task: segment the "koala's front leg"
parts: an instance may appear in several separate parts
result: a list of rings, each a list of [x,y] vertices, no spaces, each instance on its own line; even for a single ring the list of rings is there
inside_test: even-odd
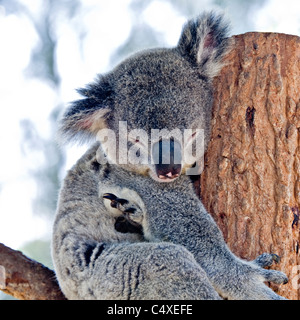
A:
[[[288,282],[285,274],[279,271],[262,269],[264,266],[268,266],[277,259],[277,255],[265,254],[252,261],[246,261],[239,258],[232,253],[226,244],[220,230],[213,219],[207,212],[202,204],[197,198],[187,197],[180,203],[174,196],[167,198],[168,194],[166,193],[166,199],[162,199],[159,206],[153,207],[151,211],[146,216],[148,220],[147,224],[148,228],[144,235],[147,238],[153,237],[157,239],[161,239],[182,245],[192,253],[198,263],[206,273],[215,290],[224,298],[239,300],[254,299],[283,299],[267,286],[264,282],[273,282],[279,284]],[[170,210],[170,201],[176,210]]]
[[[271,282],[278,284],[283,284],[287,283],[288,279],[286,275],[280,271],[263,269],[268,266],[278,259],[277,255],[265,253],[253,261],[248,261],[240,259],[231,252],[227,246],[224,240],[217,236],[211,234],[207,240],[207,244],[203,243],[201,238],[199,242],[199,247],[197,251],[190,249],[194,254],[196,260],[206,272],[209,279],[218,293],[224,298],[235,300],[280,300],[285,299],[277,294],[264,283]],[[206,251],[205,255],[202,254],[205,249]],[[210,247],[211,243],[214,247]],[[216,231],[216,233],[221,231]]]
[[[219,268],[221,277],[219,276],[214,277],[214,281],[219,289],[218,292],[224,297],[229,299],[240,300],[283,300],[285,298],[278,295],[263,282],[272,282],[278,284],[284,284],[288,282],[288,279],[286,275],[280,271],[263,269],[264,267],[271,266],[274,261],[277,263],[280,260],[278,256],[274,254],[264,253],[252,261],[245,261],[235,257],[230,264],[231,269],[227,272]]]
[[[218,239],[219,245],[216,246],[217,251],[211,254],[215,255],[214,259],[210,256],[207,260],[212,262],[210,266],[205,262],[205,267],[198,261],[207,273],[210,280],[214,285],[215,288],[222,297],[235,300],[285,300],[285,298],[277,294],[264,283],[266,282],[272,282],[278,284],[286,284],[288,280],[287,276],[282,272],[275,270],[263,269],[270,266],[274,263],[273,262],[277,263],[281,260],[278,255],[270,253],[263,253],[254,260],[250,261],[243,260],[237,257],[230,251],[225,242]]]

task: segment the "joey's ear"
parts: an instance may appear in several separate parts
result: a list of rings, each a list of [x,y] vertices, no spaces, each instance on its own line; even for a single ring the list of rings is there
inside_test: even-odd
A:
[[[73,102],[63,115],[62,119],[60,120],[59,133],[59,139],[64,143],[72,140],[76,140],[82,142],[91,138],[95,137],[100,129],[106,128],[106,121],[109,115],[112,111],[114,92],[113,87],[109,82],[104,80],[104,78],[100,78],[94,83],[90,84],[85,88],[76,90],[85,98]]]
[[[222,66],[222,58],[228,50],[230,45],[229,39],[227,38],[228,34],[229,25],[224,21],[224,17],[221,15],[217,15],[212,12],[204,13],[196,18],[187,22],[184,26],[177,47],[180,53],[195,66],[199,66],[201,73],[207,77],[211,78],[217,75]]]

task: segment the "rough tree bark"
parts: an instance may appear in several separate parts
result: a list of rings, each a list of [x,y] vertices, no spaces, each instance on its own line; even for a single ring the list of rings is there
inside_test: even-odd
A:
[[[207,151],[205,169],[198,183],[201,199],[220,227],[229,246],[235,254],[246,259],[253,259],[262,252],[273,252],[281,256],[281,263],[276,267],[287,273],[291,280],[287,285],[273,288],[280,294],[291,299],[299,299],[298,280],[300,273],[299,240],[300,172],[300,38],[284,34],[260,33],[248,33],[233,37],[234,48],[226,59],[227,64],[215,82],[215,99],[212,124],[212,137]],[[58,299],[63,297],[53,279],[53,273],[45,270],[40,266],[30,267],[31,262],[25,257],[12,251],[5,250],[0,246],[0,265],[4,265],[9,276],[7,289],[17,297],[24,299]],[[33,294],[28,290],[33,282],[37,293],[49,279],[54,289]],[[42,279],[37,275],[43,273]]]
[[[296,36],[270,33],[249,33],[233,37],[234,48],[227,58],[227,64],[215,82],[215,100],[213,112],[212,135],[206,156],[206,165],[201,178],[201,199],[220,227],[229,246],[234,253],[243,258],[252,259],[262,252],[273,252],[281,256],[281,263],[276,267],[288,275],[290,279],[288,284],[273,288],[288,299],[299,299],[298,280],[300,273],[299,240],[300,176],[300,38]]]
[[[0,243],[0,264],[1,268],[0,273],[0,289],[4,292],[13,296],[18,299],[25,300],[64,300],[65,298],[58,285],[54,272],[41,264],[24,256],[21,252],[13,250]]]

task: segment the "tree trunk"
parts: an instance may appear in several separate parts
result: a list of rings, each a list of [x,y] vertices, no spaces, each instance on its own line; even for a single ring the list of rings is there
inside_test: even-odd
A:
[[[233,37],[234,48],[226,58],[227,65],[223,69],[219,77],[215,79],[215,99],[213,111],[212,134],[206,157],[205,168],[200,181],[201,199],[220,227],[229,246],[236,255],[246,259],[252,259],[264,252],[277,253],[281,258],[281,263],[275,267],[289,275],[289,284],[273,287],[278,293],[290,299],[299,299],[298,281],[300,274],[299,239],[300,176],[300,37],[270,33],[249,33]]]

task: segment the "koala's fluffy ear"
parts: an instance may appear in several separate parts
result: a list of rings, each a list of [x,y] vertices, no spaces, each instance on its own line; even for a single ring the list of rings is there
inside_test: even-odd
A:
[[[64,143],[72,140],[76,140],[82,142],[94,137],[95,137],[100,129],[106,128],[106,121],[112,110],[114,90],[112,85],[101,76],[95,83],[90,84],[85,88],[76,90],[85,98],[80,100],[74,101],[66,111],[60,121],[59,134],[59,140]]]
[[[184,25],[180,39],[177,47],[180,53],[195,66],[199,66],[201,73],[208,78],[212,78],[218,74],[222,66],[222,58],[228,50],[230,43],[228,37],[229,24],[224,21],[223,15],[217,15],[212,12],[208,13],[205,13],[192,20],[190,20]]]

